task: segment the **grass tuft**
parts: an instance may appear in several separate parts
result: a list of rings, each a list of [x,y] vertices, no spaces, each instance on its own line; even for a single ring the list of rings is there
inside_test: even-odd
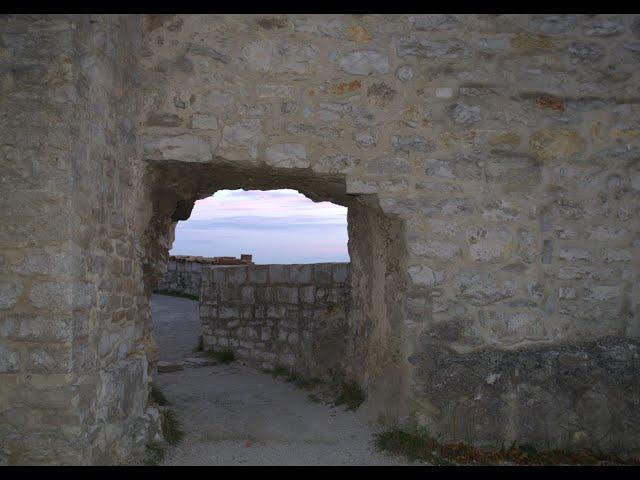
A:
[[[230,348],[226,348],[221,350],[209,350],[204,353],[209,357],[215,359],[218,363],[223,364],[228,364],[236,360],[235,353]]]
[[[367,397],[361,387],[356,382],[351,382],[349,383],[342,383],[337,397],[333,404],[335,406],[346,405],[346,410],[352,411],[357,410]]]
[[[161,406],[165,406],[170,405],[170,403],[160,388],[156,385],[152,385],[150,393],[151,400]]]
[[[279,377],[283,377],[286,382],[293,383],[297,388],[310,390],[323,383],[321,379],[314,377],[305,377],[294,371],[290,368],[281,364],[276,364],[272,370],[265,370],[265,373],[271,374],[274,378]]]
[[[281,364],[276,364],[273,369],[268,373],[271,373],[273,377],[283,376],[287,377],[290,373],[290,369],[288,367]]]
[[[196,347],[194,347],[193,352],[203,352],[204,350],[204,342],[203,337],[201,334],[199,337],[198,343]]]
[[[144,464],[147,466],[157,466],[164,460],[165,454],[165,449],[157,443],[153,442],[146,445],[146,455],[144,459]]]
[[[156,291],[155,294],[184,298],[191,299],[189,300],[199,301],[199,297],[195,295],[188,294],[180,291]]]
[[[163,434],[165,439],[170,445],[175,446],[179,444],[182,440],[184,436],[184,432],[180,422],[177,418],[172,410],[168,410],[164,412],[163,425]]]
[[[506,448],[487,450],[480,449],[464,443],[441,444],[434,439],[424,431],[409,433],[396,428],[376,435],[376,445],[379,449],[402,455],[411,461],[420,460],[436,465],[459,465],[472,464],[495,465],[503,464],[530,465],[619,465],[628,464],[639,465],[639,461],[624,459],[617,455],[607,454],[584,450],[580,451],[571,451],[560,449],[541,451],[530,445],[513,446]]]

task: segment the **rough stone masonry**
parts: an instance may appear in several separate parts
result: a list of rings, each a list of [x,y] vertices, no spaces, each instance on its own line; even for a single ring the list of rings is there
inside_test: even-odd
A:
[[[344,377],[348,333],[347,318],[349,308],[348,263],[320,263],[311,264],[233,266],[229,267],[207,266],[203,269],[199,313],[203,328],[203,348],[217,350],[229,348],[240,358],[259,368],[271,370],[281,365],[305,377],[338,382]]]
[[[346,373],[368,393],[363,410],[374,421],[406,428],[424,426],[441,441],[468,441],[479,446],[521,444],[636,452],[640,449],[640,215],[640,16],[634,15],[3,15],[0,19],[0,227],[0,464],[119,464],[139,453],[158,427],[158,415],[148,395],[158,353],[150,329],[149,297],[165,269],[176,223],[189,217],[194,201],[224,188],[295,188],[314,200],[330,200],[348,207],[351,296],[345,345]]]
[[[167,264],[167,268],[157,286],[156,293],[167,294],[177,294],[189,296],[198,299],[200,295],[202,280],[202,270],[204,266],[211,265],[233,265],[252,264],[251,255],[242,254],[240,259],[232,257],[210,257],[188,256],[170,256]]]

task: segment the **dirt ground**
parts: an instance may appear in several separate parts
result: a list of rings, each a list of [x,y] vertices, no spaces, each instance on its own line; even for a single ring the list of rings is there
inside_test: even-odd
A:
[[[292,384],[247,367],[238,362],[232,364],[201,367],[186,367],[181,371],[158,374],[156,382],[169,401],[186,434],[179,446],[167,448],[163,465],[397,465],[406,463],[403,459],[378,451],[373,444],[375,429],[369,425],[355,412],[312,401],[308,392],[297,388]],[[151,300],[155,337],[160,349],[160,360],[174,361],[191,356],[200,334],[200,323],[198,319],[198,303],[187,299],[158,295],[154,295]]]

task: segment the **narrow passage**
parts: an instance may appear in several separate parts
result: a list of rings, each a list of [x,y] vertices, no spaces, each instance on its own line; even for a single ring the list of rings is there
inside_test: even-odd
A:
[[[182,425],[186,437],[177,447],[168,447],[163,465],[389,465],[405,463],[402,459],[377,451],[374,445],[374,429],[355,413],[308,399],[309,393],[271,375],[246,367],[237,361],[227,365],[191,366],[186,362],[183,370],[158,374],[155,381],[165,394]],[[175,362],[191,357],[201,331],[198,316],[198,303],[187,299],[153,294],[151,301],[153,320],[153,332],[160,349],[160,360]]]

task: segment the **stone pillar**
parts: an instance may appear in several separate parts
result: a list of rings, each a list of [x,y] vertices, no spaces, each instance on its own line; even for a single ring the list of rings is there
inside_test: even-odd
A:
[[[2,116],[0,122],[4,166],[1,185],[0,282],[0,464],[87,464],[120,462],[139,450],[146,427],[143,420],[147,401],[148,363],[144,345],[146,310],[139,267],[134,263],[135,185],[140,178],[134,123],[136,102],[132,100],[139,30],[136,17],[55,15],[51,16],[3,16],[0,25],[4,53],[10,68],[2,83]]]

